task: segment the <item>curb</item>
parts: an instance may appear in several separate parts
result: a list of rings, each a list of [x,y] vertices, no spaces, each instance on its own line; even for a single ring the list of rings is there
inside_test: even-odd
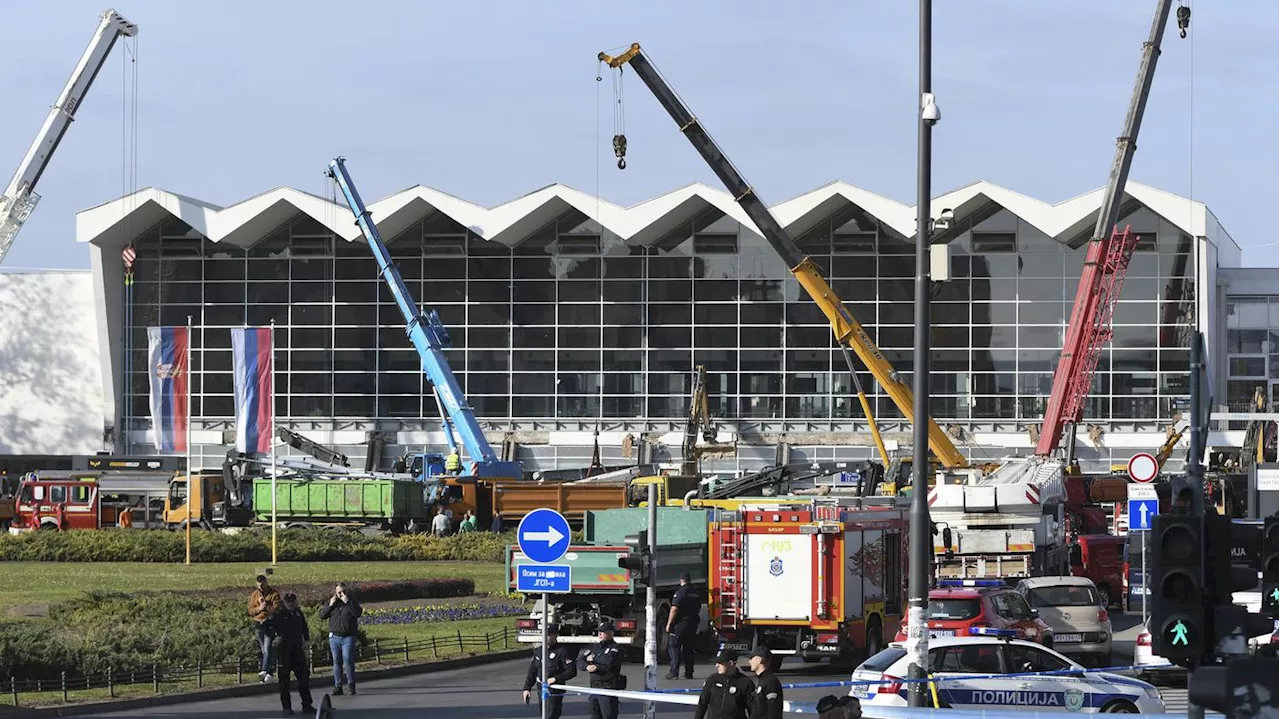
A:
[[[0,717],[7,719],[24,719],[42,717],[68,717],[182,704],[207,700],[274,694],[278,692],[277,684],[273,682],[268,684],[251,684],[181,693],[115,701],[99,701],[89,703],[37,708],[0,708]],[[528,648],[463,658],[398,666],[360,672],[360,683],[418,674],[424,674],[500,662],[528,656]]]

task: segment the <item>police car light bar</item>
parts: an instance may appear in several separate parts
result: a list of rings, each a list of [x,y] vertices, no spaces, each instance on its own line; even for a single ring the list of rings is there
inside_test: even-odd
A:
[[[986,627],[972,627],[970,630],[971,635],[1006,638],[1016,638],[1018,635],[1018,631],[1013,629],[1009,629]]]
[[[939,587],[1001,587],[1006,586],[1005,581],[998,579],[946,579],[938,581]]]

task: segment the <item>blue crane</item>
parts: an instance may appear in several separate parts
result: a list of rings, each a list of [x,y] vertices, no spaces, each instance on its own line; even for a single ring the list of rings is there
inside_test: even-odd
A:
[[[519,462],[501,460],[488,442],[444,354],[444,350],[452,346],[449,334],[434,310],[423,312],[414,302],[379,233],[346,168],[344,158],[338,157],[330,162],[327,173],[340,188],[379,266],[380,271],[407,323],[405,332],[421,358],[422,367],[433,384],[436,397],[442,408],[442,416],[451,450],[457,451],[453,436],[453,428],[457,429],[470,461],[464,462],[462,476],[522,479],[524,470]]]

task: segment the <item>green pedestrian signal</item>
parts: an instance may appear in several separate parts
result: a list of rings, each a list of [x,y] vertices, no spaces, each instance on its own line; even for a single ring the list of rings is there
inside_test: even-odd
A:
[[[1176,645],[1180,644],[1184,645],[1188,645],[1189,643],[1187,636],[1188,628],[1181,620],[1178,620],[1173,627],[1173,635],[1172,644]]]
[[[1273,601],[1280,602],[1280,586],[1277,586],[1271,593],[1271,597]]]

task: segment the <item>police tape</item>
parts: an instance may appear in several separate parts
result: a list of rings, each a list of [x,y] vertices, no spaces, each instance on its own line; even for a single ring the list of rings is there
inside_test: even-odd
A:
[[[784,690],[792,689],[841,688],[887,684],[941,683],[949,681],[974,680],[1062,676],[1073,676],[1083,672],[1092,673],[1120,673],[1130,671],[1136,672],[1163,669],[1176,668],[1172,663],[1159,664],[1119,666],[1095,669],[1070,669],[1035,672],[953,675],[922,679],[910,679],[906,678],[826,681],[822,682],[801,682],[781,685]],[[653,692],[667,694],[699,693],[702,687],[684,688],[657,689]]]
[[[893,707],[863,703],[859,701],[855,715],[868,719],[1009,719],[1012,711],[1009,707],[987,710],[945,708],[941,709]],[[559,690],[590,696],[610,697],[643,702],[696,706],[699,702],[699,697],[652,691],[616,690],[566,684],[557,686]],[[804,701],[784,700],[783,709],[785,713],[814,715],[819,714],[819,704],[830,706],[835,697],[826,697],[817,701]],[[1018,719],[1061,719],[1063,711],[1048,711],[1026,710],[1019,707],[1017,711]],[[1129,715],[1137,719],[1168,719],[1168,714],[1139,713]]]

